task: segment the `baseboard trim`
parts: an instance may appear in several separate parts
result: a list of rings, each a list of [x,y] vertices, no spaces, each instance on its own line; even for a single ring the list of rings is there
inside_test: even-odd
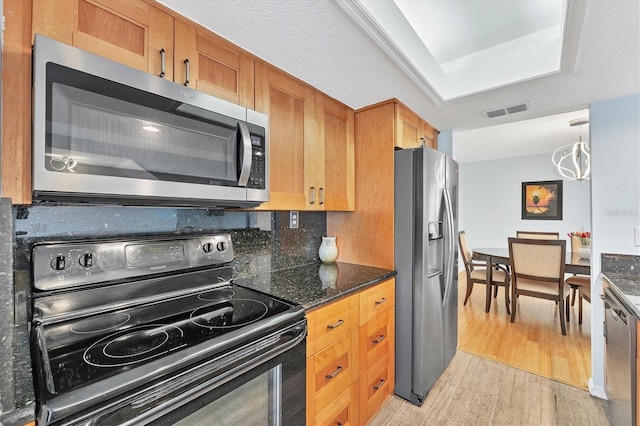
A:
[[[606,400],[608,399],[604,388],[600,386],[595,386],[592,378],[588,378],[588,385],[589,393],[593,396],[601,399]]]

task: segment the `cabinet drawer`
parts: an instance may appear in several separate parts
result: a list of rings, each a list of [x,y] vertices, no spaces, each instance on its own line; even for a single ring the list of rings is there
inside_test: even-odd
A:
[[[370,369],[360,379],[359,397],[360,417],[359,421],[364,424],[374,415],[383,404],[386,399],[392,392],[392,378],[391,367],[389,364],[389,356],[386,356],[381,359]]]
[[[358,387],[353,385],[328,404],[328,406],[318,414],[312,424],[318,426],[330,426],[341,425],[346,426],[351,425],[355,426],[359,424],[357,416],[358,414]]]
[[[308,327],[309,331],[308,337],[307,352],[308,356],[320,350],[348,334],[357,327],[357,318],[358,312],[357,308],[358,300],[358,295],[353,295],[318,309],[307,314]]]
[[[385,311],[395,305],[395,279],[391,279],[386,281],[360,293],[359,324],[361,326],[380,315],[380,313]]]
[[[372,367],[376,362],[394,350],[394,330],[395,310],[392,308],[381,313],[380,315],[359,328],[359,342],[358,346],[359,354],[360,375],[364,375],[366,371]]]
[[[354,348],[352,342],[352,334],[350,333],[331,345],[323,349],[314,355],[311,362],[306,363],[313,371],[307,373],[307,378],[310,382],[307,387],[308,391],[311,392],[311,409],[310,418],[315,418],[318,413],[327,408],[336,397],[349,388],[357,376],[357,370],[355,363]]]

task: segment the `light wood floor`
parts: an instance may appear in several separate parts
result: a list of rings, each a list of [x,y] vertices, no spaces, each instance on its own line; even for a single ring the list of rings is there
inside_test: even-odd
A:
[[[422,407],[417,407],[393,394],[370,422],[368,426],[389,425],[489,425],[608,425],[602,401],[589,395],[586,384],[591,372],[590,337],[590,305],[584,301],[583,324],[578,326],[578,300],[572,308],[566,336],[561,334],[557,308],[554,302],[520,296],[515,322],[511,324],[505,307],[503,289],[499,290],[497,298],[492,299],[491,313],[485,314],[485,287],[477,284],[466,306],[462,305],[466,288],[466,277],[463,272],[459,277],[459,350],[450,365],[431,390]]]
[[[514,323],[510,323],[504,302],[504,289],[499,289],[497,298],[492,299],[491,310],[488,314],[484,312],[485,300],[485,286],[476,284],[467,305],[462,305],[466,288],[466,276],[463,272],[459,277],[459,349],[495,361],[587,390],[587,382],[591,375],[590,328],[590,304],[583,301],[583,325],[578,325],[578,301],[571,307],[570,321],[567,325],[567,336],[561,334],[558,311],[558,307],[554,302],[523,296],[519,298],[517,313]]]

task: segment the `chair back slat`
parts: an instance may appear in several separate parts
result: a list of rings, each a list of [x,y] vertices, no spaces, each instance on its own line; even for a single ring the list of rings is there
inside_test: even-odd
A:
[[[538,239],[559,240],[559,232],[549,232],[527,231],[517,231],[516,235],[518,239],[519,238]]]

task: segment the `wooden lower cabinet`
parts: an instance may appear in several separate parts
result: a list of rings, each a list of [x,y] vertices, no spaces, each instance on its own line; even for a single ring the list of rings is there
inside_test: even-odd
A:
[[[395,280],[392,279],[316,309],[307,314],[309,330],[307,341],[307,425],[356,425],[365,424],[378,410],[393,391],[394,383],[394,290]]]
[[[363,425],[374,416],[383,404],[387,398],[393,391],[393,380],[392,376],[393,365],[390,365],[389,359],[389,355],[386,355],[373,365],[360,379],[359,396],[360,421]]]
[[[328,403],[326,408],[317,415],[313,424],[320,426],[330,425],[332,426],[339,425],[347,426],[351,425],[356,426],[360,424],[358,420],[358,388],[357,382],[342,393],[332,401]]]

